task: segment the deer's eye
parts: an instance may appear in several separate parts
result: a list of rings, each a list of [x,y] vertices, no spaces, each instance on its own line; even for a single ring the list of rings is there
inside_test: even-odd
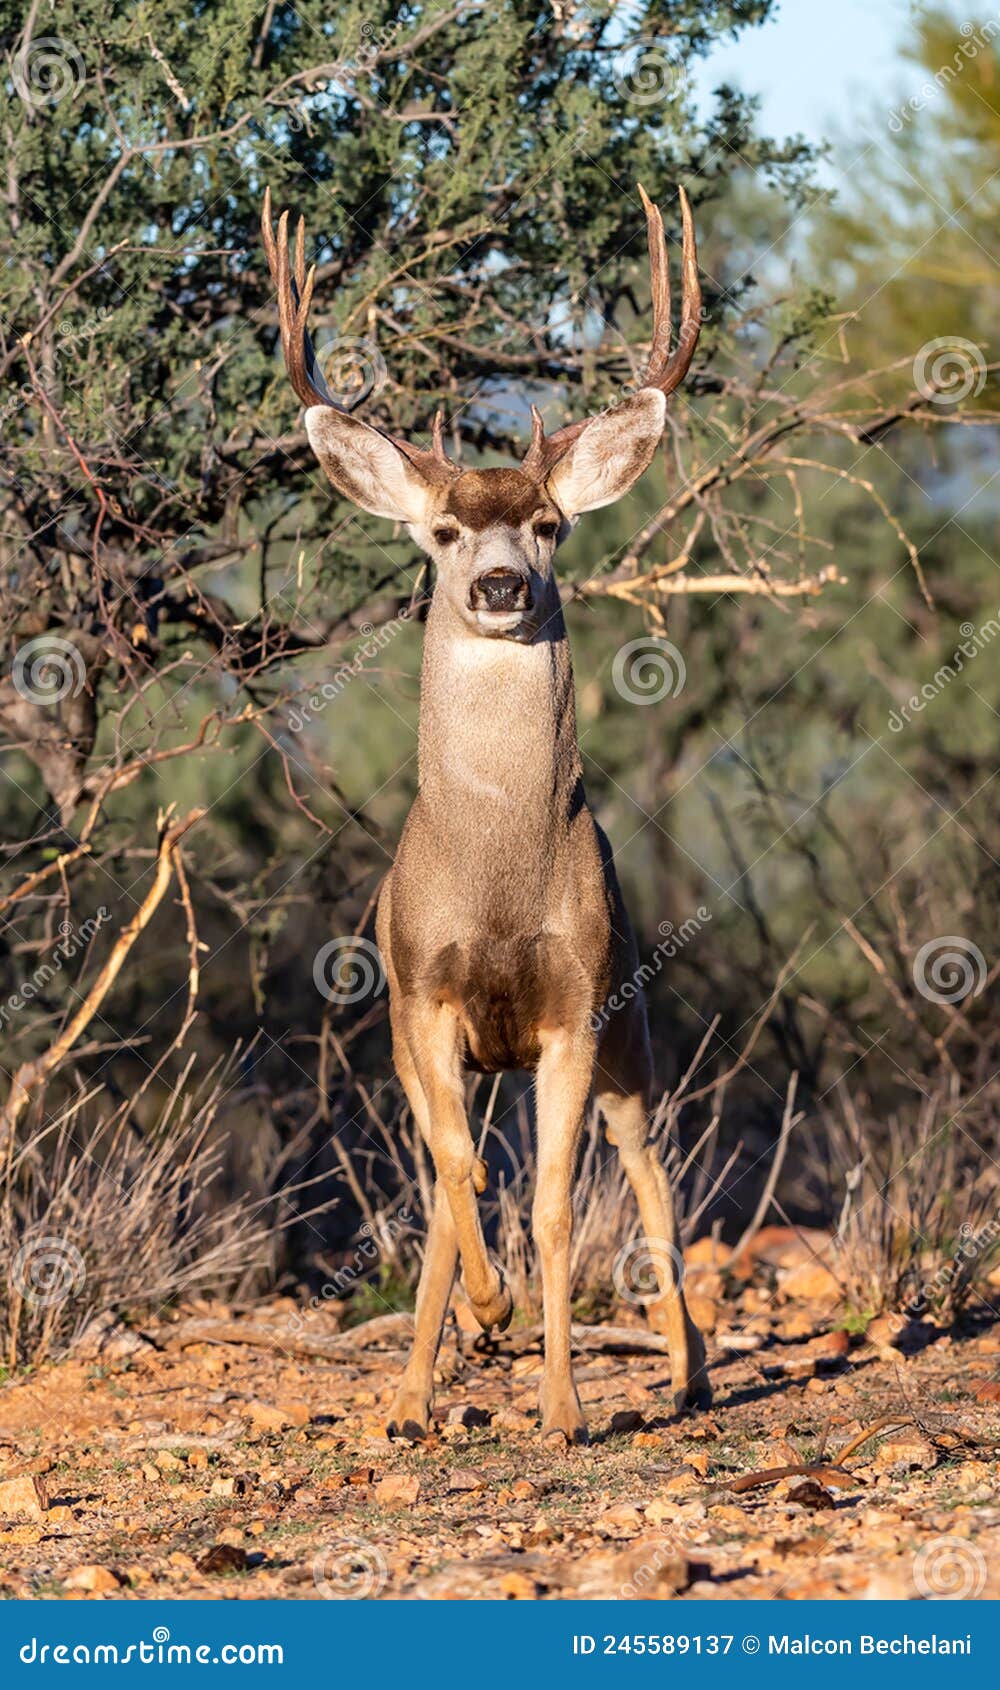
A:
[[[538,537],[546,540],[553,539],[557,536],[560,525],[558,521],[552,518],[547,518],[538,522],[535,527],[535,532]]]
[[[447,525],[437,527],[432,530],[432,536],[436,544],[444,546],[454,543],[458,537],[458,531],[455,527]]]

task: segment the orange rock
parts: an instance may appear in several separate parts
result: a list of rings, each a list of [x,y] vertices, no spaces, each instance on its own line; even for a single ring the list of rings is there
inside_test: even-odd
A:
[[[701,1238],[687,1245],[684,1250],[684,1261],[689,1266],[705,1266],[716,1267],[724,1265],[731,1253],[729,1247],[706,1234]]]
[[[518,1600],[531,1600],[537,1597],[539,1589],[534,1580],[520,1572],[509,1572],[502,1575],[500,1582],[500,1592],[505,1599]]]
[[[685,1294],[696,1292],[717,1302],[723,1297],[725,1286],[723,1274],[716,1269],[707,1267],[692,1267],[685,1277]]]
[[[485,1478],[478,1471],[471,1469],[454,1469],[450,1474],[448,1479],[447,1490],[452,1493],[466,1493],[482,1491],[487,1488]]]
[[[275,1405],[260,1401],[252,1401],[247,1405],[246,1410],[252,1425],[257,1431],[265,1433],[277,1433],[289,1428],[293,1423],[287,1416],[284,1410]]]
[[[381,1479],[375,1489],[375,1500],[384,1506],[410,1506],[417,1501],[420,1488],[420,1480],[416,1475],[390,1474]]]
[[[841,1300],[842,1294],[839,1282],[831,1270],[820,1262],[809,1260],[790,1268],[782,1273],[779,1280],[780,1289],[787,1299],[796,1299],[804,1301],[835,1302]]]
[[[873,1465],[882,1472],[888,1468],[900,1467],[909,1470],[929,1470],[937,1464],[937,1454],[929,1440],[915,1431],[905,1431],[883,1439],[875,1455]]]
[[[685,1288],[685,1299],[689,1313],[695,1324],[704,1335],[712,1335],[718,1324],[719,1313],[717,1302],[699,1291]]]
[[[844,1329],[835,1329],[820,1335],[809,1344],[808,1349],[810,1354],[820,1359],[836,1360],[847,1356],[850,1348],[850,1337]]]
[[[816,1324],[813,1314],[806,1310],[796,1310],[780,1323],[778,1334],[782,1339],[793,1340],[810,1337],[813,1333]]]
[[[638,1509],[631,1505],[623,1504],[609,1510],[594,1521],[594,1529],[602,1536],[616,1539],[631,1538],[642,1529],[643,1521]]]
[[[713,1520],[746,1526],[746,1515],[744,1510],[732,1504],[719,1503],[710,1507],[709,1514]]]
[[[765,1445],[760,1457],[759,1466],[763,1469],[781,1467],[799,1464],[802,1459],[801,1453],[789,1443],[783,1439],[776,1439]]]
[[[48,1495],[42,1479],[36,1474],[12,1477],[0,1483],[0,1518],[29,1518],[41,1516],[48,1507]]]
[[[655,1526],[677,1519],[679,1512],[679,1505],[676,1500],[670,1500],[661,1497],[652,1499],[647,1505],[645,1512],[647,1522]]]
[[[666,1480],[663,1487],[664,1491],[673,1495],[697,1493],[701,1488],[693,1471],[674,1475]]]
[[[831,1243],[831,1234],[820,1229],[806,1228],[799,1229],[777,1225],[763,1227],[750,1241],[744,1254],[754,1261],[762,1261],[779,1268],[786,1268],[814,1260],[817,1255],[821,1256]]]
[[[83,1591],[92,1594],[116,1594],[121,1587],[120,1581],[116,1574],[108,1568],[98,1564],[87,1564],[76,1567],[65,1576],[63,1582],[66,1589]]]
[[[44,1527],[34,1524],[30,1525],[24,1524],[0,1532],[0,1543],[15,1545],[34,1545],[42,1541],[44,1534]]]

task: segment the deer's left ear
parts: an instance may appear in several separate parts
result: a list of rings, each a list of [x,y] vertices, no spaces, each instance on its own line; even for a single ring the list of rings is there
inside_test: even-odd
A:
[[[569,519],[611,503],[623,496],[649,466],[665,426],[666,400],[664,393],[655,388],[644,388],[615,408],[595,417],[548,476],[547,486],[557,505]]]

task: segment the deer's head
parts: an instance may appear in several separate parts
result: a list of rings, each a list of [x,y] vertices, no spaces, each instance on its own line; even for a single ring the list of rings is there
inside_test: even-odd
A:
[[[282,347],[293,389],[306,406],[305,424],[312,449],[337,490],[365,511],[404,523],[435,565],[438,584],[469,633],[530,643],[543,629],[557,602],[553,563],[556,548],[582,514],[623,497],[648,467],[664,429],[667,397],[685,377],[699,337],[701,302],[693,221],[686,195],[680,190],[683,223],[682,304],[678,345],[670,349],[670,288],[662,216],[640,186],[647,222],[654,325],[649,363],[642,387],[616,406],[545,435],[540,412],[532,405],[532,442],[520,467],[464,471],[445,455],[441,412],[435,417],[431,448],[422,448],[361,421],[332,397],[319,369],[306,325],[316,268],[305,269],[303,220],[299,221],[293,262],[288,250],[287,211],[273,230],[268,189],[262,223],[264,243],[277,294]]]

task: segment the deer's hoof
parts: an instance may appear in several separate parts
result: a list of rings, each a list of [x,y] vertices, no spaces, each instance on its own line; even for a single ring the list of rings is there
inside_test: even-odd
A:
[[[414,1441],[423,1441],[428,1434],[430,1419],[430,1406],[426,1399],[410,1393],[399,1393],[391,1408],[386,1426],[386,1434],[389,1439],[399,1438]]]
[[[495,1329],[502,1332],[509,1326],[513,1313],[513,1299],[507,1285],[501,1280],[496,1294],[486,1302],[478,1304],[470,1300],[470,1305],[475,1316],[484,1331]]]
[[[554,1450],[559,1448],[586,1445],[589,1441],[587,1426],[575,1389],[571,1387],[568,1391],[550,1395],[543,1390],[540,1401],[541,1417],[541,1435],[544,1443]]]
[[[712,1389],[706,1372],[702,1369],[690,1378],[686,1378],[682,1381],[672,1381],[672,1392],[673,1410],[678,1415],[690,1410],[706,1410],[711,1407],[713,1399]]]

